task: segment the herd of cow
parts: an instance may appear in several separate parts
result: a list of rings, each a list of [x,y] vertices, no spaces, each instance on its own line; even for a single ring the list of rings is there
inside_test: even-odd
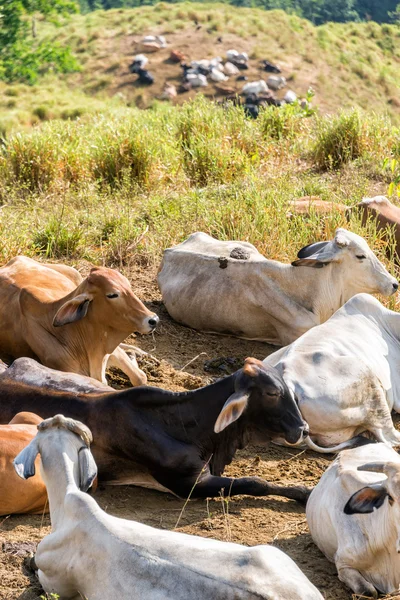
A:
[[[52,532],[41,541],[31,563],[44,590],[66,599],[108,600],[112,598],[166,600],[228,599],[317,600],[323,597],[289,557],[273,546],[248,547],[157,529],[106,514],[87,492],[98,479],[107,484],[131,484],[169,492],[186,499],[244,494],[256,496],[279,495],[306,504],[307,519],[314,542],[336,566],[339,578],[357,594],[374,597],[400,589],[400,458],[393,447],[400,443],[390,412],[400,412],[400,314],[384,307],[372,294],[393,295],[399,286],[361,236],[339,228],[333,240],[314,243],[301,249],[292,265],[264,258],[250,243],[218,241],[203,233],[192,234],[185,242],[166,250],[157,278],[165,306],[175,320],[196,329],[266,341],[283,347],[262,361],[248,357],[242,369],[205,387],[181,394],[146,386],[146,376],[137,366],[134,347],[122,343],[132,332],[151,333],[159,321],[134,294],[127,279],[115,270],[94,267],[84,280],[75,269],[59,264],[43,264],[19,255],[0,269],[0,355],[6,362],[0,366],[0,510],[0,514],[50,512]],[[312,491],[300,485],[281,486],[257,477],[226,478],[222,473],[238,449],[252,443],[263,444],[272,438],[277,443],[326,452],[341,452]],[[110,364],[124,371],[134,387],[118,391],[108,386],[104,373]]]

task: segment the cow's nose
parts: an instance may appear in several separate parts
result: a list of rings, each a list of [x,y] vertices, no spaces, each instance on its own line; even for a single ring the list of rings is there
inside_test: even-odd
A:
[[[397,291],[399,286],[398,282],[394,283],[393,282],[393,287],[394,291]]]
[[[158,325],[159,321],[159,317],[156,315],[152,316],[154,317],[149,318],[148,323],[148,324],[153,330]]]

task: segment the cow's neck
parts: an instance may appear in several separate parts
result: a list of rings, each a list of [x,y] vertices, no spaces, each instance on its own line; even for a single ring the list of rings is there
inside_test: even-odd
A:
[[[58,328],[57,336],[62,342],[57,351],[59,364],[50,364],[53,368],[72,371],[91,377],[106,383],[105,372],[108,357],[116,348],[131,332],[121,332],[105,325],[99,327],[98,323],[93,322],[90,313],[81,320]],[[52,335],[54,317],[61,306],[76,295],[76,290],[67,296],[52,303],[52,308],[49,312],[49,330]]]
[[[66,448],[59,448],[60,440],[58,440],[56,452],[44,452],[41,457],[42,461],[42,468],[43,476],[46,486],[48,497],[51,521],[52,531],[56,531],[63,521],[65,512],[65,498],[68,491],[77,491],[76,479],[78,474],[73,472],[77,470],[78,466],[72,461]]]
[[[287,278],[291,288],[286,291],[293,299],[316,316],[319,324],[324,322],[330,318],[342,305],[356,293],[350,286],[342,286],[337,268],[341,265],[333,263],[318,269],[310,267],[291,267]]]

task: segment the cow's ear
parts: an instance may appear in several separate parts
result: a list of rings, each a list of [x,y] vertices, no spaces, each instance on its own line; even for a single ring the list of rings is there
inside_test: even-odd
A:
[[[92,454],[88,447],[82,447],[79,451],[78,458],[79,462],[80,478],[80,484],[79,486],[81,491],[87,492],[92,485],[97,475],[97,467]]]
[[[23,479],[27,479],[35,475],[35,461],[38,454],[39,450],[36,438],[34,438],[17,456],[14,460],[14,468],[19,477]]]
[[[214,432],[219,433],[240,417],[246,408],[248,403],[249,393],[241,392],[236,392],[229,397],[225,403],[214,425]]]
[[[89,294],[83,293],[70,300],[63,304],[56,314],[53,320],[53,326],[58,327],[78,321],[86,316],[90,301],[91,303],[92,298]]]
[[[371,513],[376,509],[381,507],[388,493],[383,483],[377,483],[363,488],[352,495],[344,507],[344,513],[350,515],[360,513]]]

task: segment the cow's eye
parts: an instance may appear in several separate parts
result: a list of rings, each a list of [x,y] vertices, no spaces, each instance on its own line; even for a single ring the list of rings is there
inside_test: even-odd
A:
[[[365,259],[366,257],[366,255],[356,255],[356,258],[360,260]]]
[[[120,295],[117,293],[110,293],[106,295],[108,296],[107,297],[111,299],[116,298]]]

